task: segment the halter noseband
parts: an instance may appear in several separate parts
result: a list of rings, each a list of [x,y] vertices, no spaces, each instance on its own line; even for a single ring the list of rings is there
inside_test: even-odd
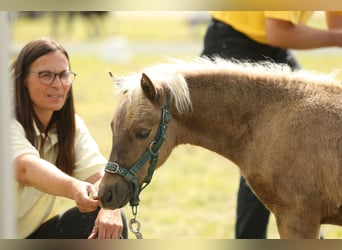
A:
[[[105,169],[106,172],[114,174],[118,174],[124,177],[128,181],[130,185],[131,193],[130,204],[132,208],[134,214],[139,203],[139,195],[142,190],[149,184],[152,178],[157,162],[158,158],[159,150],[162,145],[164,141],[169,123],[171,119],[168,109],[168,97],[166,96],[164,104],[162,111],[160,123],[154,139],[150,144],[148,149],[144,153],[129,170],[121,167],[118,163],[109,161],[106,166]],[[148,169],[147,175],[144,180],[141,186],[139,188],[136,177],[136,173],[141,169],[148,160],[150,160],[150,165]]]

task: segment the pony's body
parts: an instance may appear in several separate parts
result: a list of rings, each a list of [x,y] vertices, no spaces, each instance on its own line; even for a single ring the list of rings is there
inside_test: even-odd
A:
[[[113,145],[110,160],[117,162],[128,169],[143,154],[154,135],[160,120],[160,111],[166,95],[170,95],[170,111],[172,119],[163,145],[160,150],[159,166],[165,161],[175,146],[187,143],[204,147],[220,154],[234,162],[239,168],[258,197],[275,216],[281,238],[318,238],[320,224],[327,223],[342,226],[342,87],[330,77],[320,77],[303,72],[291,73],[289,69],[280,69],[272,65],[264,67],[255,65],[237,64],[218,60],[214,63],[207,60],[200,60],[189,64],[176,63],[169,66],[163,65],[145,69],[140,88],[124,83],[118,84],[128,91],[118,108],[112,124],[113,134]],[[122,177],[106,173],[100,187],[100,197],[104,207],[115,208],[124,206],[129,201],[130,187]],[[147,171],[147,165],[137,174],[138,183],[142,182]],[[128,82],[135,80],[135,85],[138,80],[134,76],[128,78]],[[145,136],[140,135],[145,131]]]

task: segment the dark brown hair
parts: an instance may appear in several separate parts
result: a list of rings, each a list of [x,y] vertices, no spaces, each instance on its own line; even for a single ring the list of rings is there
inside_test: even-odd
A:
[[[39,127],[41,127],[41,123],[36,115],[27,89],[24,82],[30,69],[31,64],[40,57],[49,53],[59,50],[66,56],[70,67],[69,57],[67,51],[56,41],[46,38],[39,38],[26,44],[20,52],[12,66],[12,70],[14,82],[14,89],[16,118],[23,126],[28,140],[39,150],[33,125],[34,120]],[[75,158],[74,144],[75,142],[75,115],[74,102],[72,90],[72,86],[70,86],[67,99],[63,107],[59,110],[53,113],[51,120],[46,129],[45,133],[47,137],[50,129],[55,126],[57,130],[58,140],[58,153],[55,165],[64,172],[68,174],[72,174],[74,166]],[[43,145],[39,145],[40,149]]]

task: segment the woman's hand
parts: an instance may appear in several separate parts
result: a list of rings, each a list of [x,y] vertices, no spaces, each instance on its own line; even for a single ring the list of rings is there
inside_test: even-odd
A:
[[[76,179],[72,186],[71,195],[75,201],[78,208],[79,208],[80,212],[91,212],[95,210],[96,208],[100,206],[100,204],[95,186],[91,183],[77,180]]]
[[[99,213],[95,222],[92,232],[88,238],[89,239],[93,239],[97,238],[100,239],[119,239],[122,233],[123,227],[123,222],[121,217],[121,213],[120,209],[112,210],[110,210],[100,209]]]

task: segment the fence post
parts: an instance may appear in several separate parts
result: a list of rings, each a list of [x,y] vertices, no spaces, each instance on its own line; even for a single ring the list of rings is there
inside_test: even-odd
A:
[[[10,151],[9,138],[9,126],[12,109],[10,94],[9,59],[10,38],[9,25],[9,12],[4,11],[0,11],[0,86],[0,141],[0,195],[1,199],[0,208],[0,239],[11,239],[16,238],[15,229],[15,207],[14,203],[15,199],[14,180],[14,172],[11,166],[9,157]]]

